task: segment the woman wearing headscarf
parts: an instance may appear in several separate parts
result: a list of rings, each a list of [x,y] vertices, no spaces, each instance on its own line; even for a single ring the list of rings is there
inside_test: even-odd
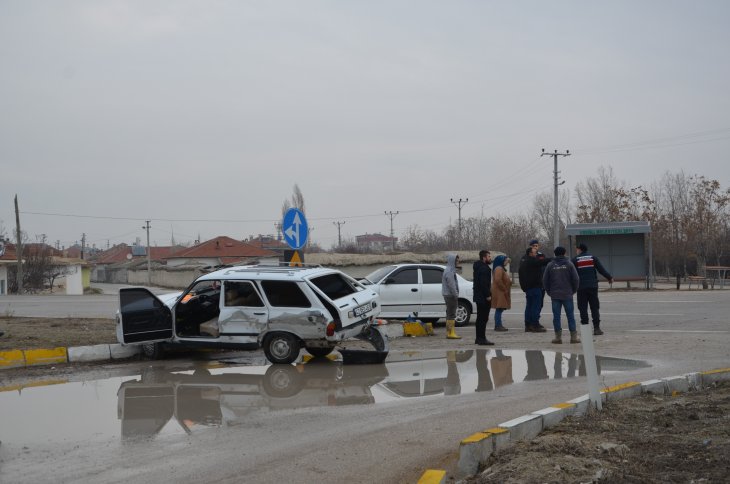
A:
[[[512,260],[503,255],[499,255],[494,260],[492,273],[493,277],[491,292],[492,298],[491,303],[493,308],[495,308],[495,331],[507,331],[502,322],[502,313],[507,309],[511,309],[511,294],[510,294],[512,282],[510,276],[506,270],[505,266],[509,264]]]
[[[455,333],[455,322],[459,291],[456,269],[456,265],[460,259],[457,254],[449,254],[447,257],[447,264],[442,277],[442,293],[446,307],[446,325],[447,333],[446,337],[449,339],[459,339],[462,338]]]

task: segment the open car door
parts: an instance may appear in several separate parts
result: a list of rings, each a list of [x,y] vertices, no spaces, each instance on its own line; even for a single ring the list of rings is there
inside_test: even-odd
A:
[[[172,338],[173,334],[171,309],[146,288],[124,288],[119,291],[120,305],[120,312],[123,340],[124,344],[150,342],[168,340]]]

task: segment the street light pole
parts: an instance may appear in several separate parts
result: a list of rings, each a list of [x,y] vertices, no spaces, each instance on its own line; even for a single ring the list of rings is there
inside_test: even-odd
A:
[[[147,241],[147,266],[148,282],[148,286],[151,286],[151,256],[150,241],[149,234],[150,224],[150,220],[146,220],[146,225],[141,228],[146,229]]]
[[[565,157],[570,156],[569,149],[564,153],[560,153],[556,150],[552,153],[546,153],[544,147],[542,150],[541,156],[552,156],[554,159],[554,197],[553,230],[554,248],[560,245],[560,234],[558,210],[558,186],[565,182],[558,183],[559,176],[558,165],[558,156],[562,156]]]

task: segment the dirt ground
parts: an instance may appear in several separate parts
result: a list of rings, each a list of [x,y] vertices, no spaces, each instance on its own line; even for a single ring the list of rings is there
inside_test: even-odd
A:
[[[4,331],[4,335],[0,337],[0,350],[27,349],[79,346],[112,343],[116,343],[115,328],[115,321],[111,319],[44,318],[27,318],[14,317],[10,318],[0,318],[0,331]]]
[[[583,417],[569,418],[529,442],[521,442],[492,456],[485,469],[476,477],[467,480],[471,483],[577,483],[594,482],[653,483],[728,482],[730,473],[730,382],[724,382],[712,388],[673,396],[658,396],[648,395],[607,403],[601,412],[593,412]]]
[[[670,396],[653,396],[649,395],[607,403],[602,412],[593,412],[583,417],[567,419],[557,426],[544,432],[531,442],[521,442],[492,456],[480,474],[466,481],[473,483],[538,483],[551,482],[570,483],[603,482],[640,483],[694,482],[727,482],[730,472],[730,383],[724,383],[705,390]],[[0,350],[43,348],[115,343],[115,322],[111,319],[74,319],[20,318],[0,318],[0,330],[6,333],[0,337]],[[34,372],[27,369],[4,370],[7,377],[32,379]],[[44,372],[49,370],[40,367],[32,370]]]

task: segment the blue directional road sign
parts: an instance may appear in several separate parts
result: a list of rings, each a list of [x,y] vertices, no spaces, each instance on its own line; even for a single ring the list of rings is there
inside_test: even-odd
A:
[[[293,249],[297,250],[303,247],[306,243],[308,236],[308,225],[304,213],[296,208],[290,208],[284,216],[282,224],[282,230],[286,243]]]

